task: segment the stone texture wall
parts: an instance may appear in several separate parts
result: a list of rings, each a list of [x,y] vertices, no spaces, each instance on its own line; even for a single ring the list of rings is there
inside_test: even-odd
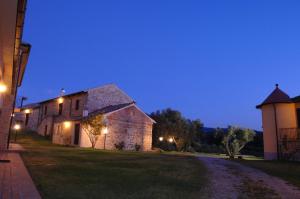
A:
[[[32,110],[31,111],[29,114],[29,118],[27,126],[26,127],[25,123],[24,121],[25,128],[36,131],[38,127],[38,121],[39,111],[40,109],[38,108],[36,108]],[[24,114],[24,118],[25,116],[26,118],[26,114]],[[25,122],[25,118],[24,119]]]
[[[73,141],[74,131],[74,122],[70,122],[70,126],[66,127],[63,122],[59,123],[55,123],[53,129],[53,133],[52,142],[55,144],[68,145],[72,145]]]
[[[51,136],[53,129],[54,122],[53,124],[54,119],[53,116],[47,116],[49,117],[45,117],[39,125],[37,129],[38,134],[44,136]],[[46,128],[47,125],[47,130]]]
[[[79,95],[63,97],[63,106],[62,113],[63,114],[59,115],[59,104],[58,99],[52,100],[48,102],[42,103],[40,109],[40,115],[39,117],[42,121],[45,117],[50,116],[55,116],[63,118],[63,120],[67,120],[72,118],[73,117],[78,117],[82,115],[83,111],[86,101],[86,94],[79,94]],[[78,110],[74,109],[76,108],[76,100],[79,100],[79,108]],[[47,106],[47,114],[45,114],[45,110]]]
[[[43,135],[44,131],[44,126],[50,122],[52,122],[50,131],[49,134],[53,134],[54,123],[59,123],[65,121],[70,121],[77,117],[81,117],[83,112],[84,107],[86,102],[86,94],[80,94],[78,95],[63,97],[63,106],[62,113],[63,114],[59,115],[59,104],[58,100],[52,100],[48,102],[42,103],[40,107],[38,123],[38,130],[39,134]],[[76,108],[76,100],[79,100],[79,108],[77,111]],[[45,115],[45,108],[47,105],[47,112]],[[52,118],[52,120],[49,121],[49,118]]]
[[[110,105],[114,105],[130,103],[134,101],[126,94],[116,86],[112,84],[101,87],[88,90],[87,106],[86,107],[90,113],[94,111]]]
[[[28,123],[26,126],[26,112],[25,114],[24,110],[20,110],[20,112],[16,112],[15,115],[15,117],[13,119],[13,124],[21,122],[22,128],[22,129],[26,129],[30,130],[37,131],[38,127],[39,110],[41,110],[38,108],[33,108],[35,109],[30,109],[30,113],[28,115]]]
[[[108,132],[105,139],[105,135],[101,135],[95,147],[99,149],[104,149],[104,140],[105,142],[105,148],[109,150],[115,150],[115,144],[122,142],[124,142],[125,146],[124,150],[135,150],[135,145],[137,144],[141,146],[141,150],[148,151],[152,149],[152,127],[153,123],[146,115],[134,106],[130,106],[130,107],[117,111],[107,116]],[[88,137],[85,131],[82,129],[81,134],[80,147],[91,147]]]

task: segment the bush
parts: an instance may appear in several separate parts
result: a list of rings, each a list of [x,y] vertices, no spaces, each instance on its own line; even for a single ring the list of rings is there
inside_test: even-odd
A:
[[[140,151],[141,147],[142,146],[136,143],[135,145],[135,149],[136,151]]]
[[[116,144],[114,144],[116,149],[120,151],[122,151],[124,148],[125,147],[125,143],[123,142],[124,141],[120,142]]]

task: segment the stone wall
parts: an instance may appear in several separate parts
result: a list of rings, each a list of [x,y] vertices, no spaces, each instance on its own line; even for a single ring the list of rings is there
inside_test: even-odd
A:
[[[95,147],[99,149],[104,149],[104,144],[106,149],[111,150],[116,150],[115,144],[122,142],[124,142],[125,146],[124,150],[135,150],[135,146],[136,144],[141,146],[141,150],[148,151],[152,149],[152,124],[153,126],[152,120],[147,117],[146,115],[133,105],[128,107],[110,114],[106,117],[108,128],[108,135],[101,135]],[[81,132],[80,147],[92,147],[86,133],[82,128]]]
[[[72,145],[73,141],[74,131],[74,122],[69,122],[69,125],[67,126],[63,123],[65,122],[60,122],[62,123],[55,123],[53,128],[53,132],[52,141],[54,144],[68,145]]]
[[[45,117],[39,125],[37,129],[38,134],[42,136],[51,136],[53,129],[53,124],[54,126],[53,122],[54,120],[53,116],[48,116],[46,117]]]
[[[63,104],[62,113],[63,114],[59,115],[59,104],[58,99],[55,99],[41,104],[40,109],[38,115],[38,133],[42,135],[44,135],[45,124],[46,126],[47,124],[49,130],[48,134],[50,135],[53,133],[54,123],[58,123],[66,121],[70,121],[74,119],[74,118],[81,117],[83,112],[84,107],[86,102],[86,94],[82,93],[84,94],[73,95],[75,96],[69,96],[63,97]],[[79,100],[79,107],[77,111],[76,109],[76,101]],[[45,106],[46,108],[47,106],[47,112],[46,110]],[[50,125],[52,127],[49,129]]]
[[[94,111],[110,105],[114,105],[130,103],[134,101],[126,94],[116,86],[112,84],[101,87],[88,90],[88,94],[87,105],[86,107],[90,113]]]

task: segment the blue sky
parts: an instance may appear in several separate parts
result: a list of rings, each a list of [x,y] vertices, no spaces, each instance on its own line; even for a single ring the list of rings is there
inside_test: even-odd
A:
[[[147,113],[169,107],[180,110],[185,116],[194,119],[199,118],[209,127],[233,125],[261,129],[261,114],[255,108],[274,88],[276,83],[291,96],[300,95],[300,25],[300,1],[254,1],[192,0],[188,1],[164,0],[125,0],[75,0],[50,0],[52,1],[28,0],[25,30],[23,39],[32,44],[32,52],[22,87],[19,91],[19,95],[25,95],[32,102],[57,96],[61,88],[65,88],[68,93],[109,83],[115,83],[137,101],[139,106]]]

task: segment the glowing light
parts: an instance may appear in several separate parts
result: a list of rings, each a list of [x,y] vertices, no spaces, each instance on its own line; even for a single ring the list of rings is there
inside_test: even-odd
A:
[[[58,97],[58,102],[59,104],[63,103],[64,100],[61,96],[59,99]]]
[[[102,131],[102,133],[106,135],[107,133],[108,135],[108,128],[106,127],[104,127]]]
[[[5,93],[7,91],[7,87],[4,83],[0,83],[0,93]]]
[[[21,125],[19,124],[15,124],[13,128],[16,130],[20,130],[21,129]]]
[[[28,109],[24,110],[25,115],[26,114],[29,114],[30,113],[30,109]]]
[[[159,141],[163,142],[162,141],[165,139],[163,137],[159,137]]]
[[[172,139],[174,138],[170,138],[167,140],[171,143],[173,143],[174,140]]]
[[[71,127],[71,122],[67,121],[65,122],[64,123],[64,127],[67,128],[67,129]]]

